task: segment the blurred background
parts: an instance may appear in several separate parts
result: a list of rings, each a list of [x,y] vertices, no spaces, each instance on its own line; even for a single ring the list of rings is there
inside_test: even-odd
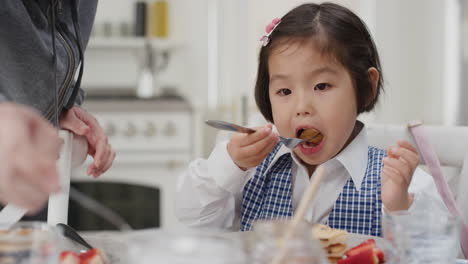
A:
[[[92,35],[85,53],[85,70],[83,84],[87,97],[84,107],[96,115],[118,153],[113,167],[93,184],[82,169],[74,172],[73,185],[117,211],[135,228],[156,227],[178,227],[173,213],[174,191],[178,175],[195,157],[207,157],[214,143],[216,131],[203,125],[205,119],[219,119],[245,124],[257,113],[253,95],[258,53],[265,26],[275,17],[280,17],[292,8],[304,2],[296,0],[159,0],[143,1],[121,0],[100,0]],[[403,124],[410,120],[421,119],[428,125],[468,125],[468,107],[463,103],[468,99],[467,84],[468,64],[468,7],[465,0],[393,0],[389,1],[365,0],[333,1],[351,9],[365,21],[373,36],[379,50],[385,79],[384,93],[375,112],[361,116],[362,121],[373,123]],[[72,203],[70,205],[70,224],[80,230],[113,229],[105,223]]]

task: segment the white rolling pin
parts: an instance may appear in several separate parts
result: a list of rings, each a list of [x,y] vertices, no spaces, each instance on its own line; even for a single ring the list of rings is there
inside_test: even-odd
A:
[[[64,130],[59,131],[59,136],[65,141],[61,149],[59,158],[57,161],[57,168],[60,178],[61,189],[59,193],[53,194],[49,197],[47,222],[51,225],[54,225],[58,223],[67,223],[68,213],[68,207],[70,183],[71,170],[83,164],[87,154],[87,142],[85,138],[80,136],[75,136],[71,133]],[[16,206],[12,204],[7,204],[0,213],[0,229],[8,229],[22,218],[26,214],[27,210]]]
[[[62,223],[67,224],[68,218],[69,191],[70,189],[70,180],[72,169],[81,165],[86,158],[87,152],[87,140],[83,137],[74,135],[67,131],[63,130],[59,132],[60,136],[65,140],[61,150],[59,159],[57,162],[57,167],[60,177],[61,190],[57,193],[53,194],[49,197],[47,223],[50,225],[55,225],[58,223]]]

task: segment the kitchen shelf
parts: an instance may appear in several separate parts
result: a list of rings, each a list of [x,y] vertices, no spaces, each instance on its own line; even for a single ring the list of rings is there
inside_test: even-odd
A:
[[[92,49],[140,49],[144,48],[146,41],[149,41],[152,47],[156,49],[161,49],[168,50],[176,48],[181,46],[179,42],[172,39],[150,38],[136,37],[91,37],[88,44],[87,48]]]

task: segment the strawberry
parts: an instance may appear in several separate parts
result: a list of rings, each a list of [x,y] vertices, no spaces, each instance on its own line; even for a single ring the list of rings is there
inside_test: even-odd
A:
[[[81,261],[80,264],[104,264],[108,262],[105,259],[105,258],[100,250],[95,248],[93,248],[81,254],[80,253],[79,257]]]
[[[80,259],[78,255],[74,252],[70,251],[63,251],[60,255],[60,259],[59,263],[62,264],[80,264]]]
[[[362,251],[370,249],[376,248],[376,243],[374,239],[368,239],[357,246],[351,249],[346,252],[346,256],[350,257],[351,256],[359,254]]]
[[[355,254],[344,259],[339,260],[336,264],[378,264],[379,260],[375,253],[373,248],[367,248],[361,250]]]
[[[380,249],[376,247],[376,248],[373,249],[375,254],[377,257],[379,261],[379,263],[384,263],[385,261],[385,259],[384,252]]]
[[[364,256],[369,255],[371,250],[377,261],[376,263],[384,263],[385,261],[384,252],[380,249],[378,248],[374,239],[368,239],[357,246],[347,251],[345,254],[348,258],[346,258],[346,260],[353,257],[354,256],[359,255],[363,252],[368,252],[362,256]],[[370,262],[368,263],[372,263],[374,262]]]

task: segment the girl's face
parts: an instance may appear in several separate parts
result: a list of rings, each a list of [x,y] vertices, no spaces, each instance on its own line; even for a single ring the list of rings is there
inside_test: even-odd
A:
[[[321,56],[313,41],[305,41],[286,44],[275,49],[270,56],[268,63],[270,78],[269,94],[274,122],[280,135],[288,137],[298,137],[300,129],[315,128],[323,134],[323,140],[318,146],[312,147],[305,144],[301,144],[293,150],[305,164],[311,174],[316,166],[325,162],[339,153],[347,143],[351,136],[354,128],[357,116],[356,94],[351,76],[345,68],[330,56]]]

